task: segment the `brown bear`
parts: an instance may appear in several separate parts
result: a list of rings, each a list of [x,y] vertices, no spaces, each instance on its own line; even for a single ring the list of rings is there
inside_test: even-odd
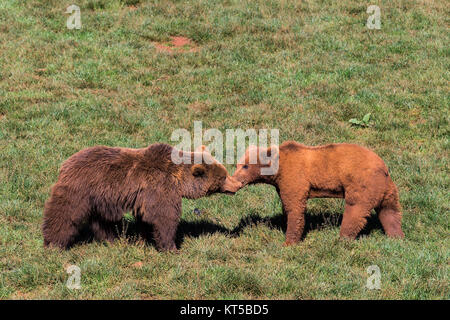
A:
[[[308,198],[345,198],[345,209],[339,235],[343,238],[354,239],[365,225],[371,210],[375,209],[386,234],[391,237],[404,237],[401,227],[401,220],[402,216],[397,187],[394,184],[382,159],[373,152],[363,147],[352,144],[330,144],[322,146],[308,146],[292,141],[286,141],[278,147],[274,146],[266,148],[249,147],[239,161],[233,177],[244,185],[258,183],[265,183],[275,186],[282,202],[283,210],[287,217],[287,228],[285,245],[293,244],[299,241],[302,235],[305,223],[304,215]],[[261,170],[268,169],[269,165],[278,169],[270,174],[261,174]]]
[[[76,153],[63,163],[58,179],[51,192],[51,196],[45,204],[43,227],[44,246],[52,245],[63,248],[70,247],[82,230],[88,229],[97,240],[113,240],[115,233],[116,223],[121,221],[124,212],[131,211],[140,223],[151,228],[143,228],[149,230],[153,228],[153,235],[157,248],[161,250],[176,250],[175,235],[181,212],[182,197],[194,199],[218,192],[235,193],[241,184],[229,176],[225,167],[214,159],[204,148],[196,152],[186,152],[180,151],[167,144],[153,144],[146,148],[139,149],[117,148],[98,146],[85,149]],[[173,154],[181,161],[174,162]]]

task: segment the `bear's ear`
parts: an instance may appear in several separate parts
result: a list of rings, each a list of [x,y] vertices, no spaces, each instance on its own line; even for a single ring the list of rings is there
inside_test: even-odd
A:
[[[197,147],[194,152],[204,152],[209,154],[210,153],[208,149],[205,145],[200,145],[202,146]]]
[[[245,154],[242,159],[243,161],[246,157],[246,159],[248,162],[248,164],[257,164],[258,162],[258,152],[259,148],[257,146],[251,145],[247,148],[247,149]]]
[[[260,151],[259,155],[260,159],[260,164],[262,165],[261,170],[261,175],[273,175],[277,173],[279,166],[279,147],[274,145],[272,145],[272,146],[266,149]]]
[[[273,145],[268,148],[260,151],[260,157],[264,158],[268,157],[272,159],[275,159],[279,157],[279,147],[275,145]]]
[[[258,147],[254,145],[249,145],[249,147],[247,149],[248,152],[256,152],[258,151]]]
[[[191,168],[191,172],[193,176],[197,177],[202,176],[205,174],[205,167],[201,164],[194,164]]]

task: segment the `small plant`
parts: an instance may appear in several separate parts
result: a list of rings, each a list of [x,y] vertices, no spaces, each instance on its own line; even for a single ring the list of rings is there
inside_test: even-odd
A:
[[[136,220],[132,213],[128,212],[124,214],[122,218],[122,227],[116,230],[120,238],[126,238],[127,236],[128,231],[131,225],[131,228],[133,224],[136,223]]]
[[[135,223],[136,220],[132,213],[128,212],[123,215],[123,220],[124,220],[128,223]]]
[[[363,120],[359,120],[355,118],[350,119],[349,122],[353,125],[363,127],[369,127],[370,125],[370,123],[371,113],[366,113],[362,119]]]

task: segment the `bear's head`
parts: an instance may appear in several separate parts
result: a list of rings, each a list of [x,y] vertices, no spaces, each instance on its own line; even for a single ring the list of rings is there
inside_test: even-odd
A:
[[[190,154],[190,163],[184,165],[185,167],[183,181],[183,196],[187,198],[194,199],[210,195],[214,193],[220,193],[233,194],[241,188],[241,183],[229,175],[225,167],[219,162],[208,152],[203,145],[194,152]]]
[[[265,148],[250,146],[242,157],[238,162],[236,170],[232,177],[243,185],[241,187],[250,184],[264,182],[270,182],[277,173],[279,165],[279,150],[277,146],[272,146],[268,148]]]

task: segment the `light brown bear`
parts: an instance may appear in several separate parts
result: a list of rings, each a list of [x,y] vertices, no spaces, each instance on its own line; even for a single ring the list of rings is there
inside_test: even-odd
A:
[[[287,216],[287,228],[285,245],[290,245],[299,241],[302,235],[305,223],[304,215],[308,198],[345,198],[345,209],[339,235],[343,238],[355,239],[366,223],[366,219],[370,214],[371,210],[375,209],[386,234],[390,237],[404,238],[401,226],[402,215],[397,188],[394,184],[382,159],[373,152],[363,147],[352,144],[332,144],[321,146],[308,146],[292,141],[286,141],[278,147],[274,146],[266,148],[249,147],[238,164],[233,177],[244,185],[258,183],[265,183],[275,186],[282,202],[284,212]],[[261,174],[261,170],[270,168],[279,168],[270,174]]]

